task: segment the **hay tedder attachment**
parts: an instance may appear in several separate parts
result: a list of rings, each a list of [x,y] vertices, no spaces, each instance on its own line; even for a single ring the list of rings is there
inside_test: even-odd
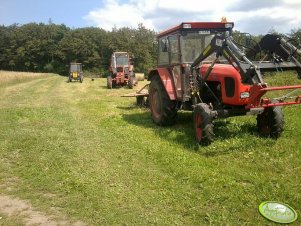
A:
[[[148,93],[149,84],[147,84],[145,85],[134,93],[123,95],[120,97],[136,97],[136,105],[140,107],[147,107],[149,106]]]

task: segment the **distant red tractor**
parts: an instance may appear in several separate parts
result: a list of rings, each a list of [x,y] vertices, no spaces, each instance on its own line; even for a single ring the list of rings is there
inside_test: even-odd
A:
[[[131,62],[131,59],[128,52],[114,52],[111,57],[111,60],[109,70],[109,74],[107,77],[107,88],[111,89],[116,87],[117,86],[126,86],[126,85],[131,89],[138,83],[134,73],[133,68],[134,68]]]
[[[278,35],[266,35],[251,48],[239,44],[233,39],[232,34],[233,23],[223,22],[190,22],[184,23],[158,34],[158,67],[150,72],[148,76],[150,83],[148,90],[148,95],[152,119],[157,124],[163,126],[175,124],[178,110],[189,110],[193,112],[193,121],[196,140],[199,143],[211,143],[214,137],[213,126],[213,120],[217,118],[223,118],[248,114],[257,115],[257,128],[261,135],[278,138],[284,128],[284,118],[281,107],[285,105],[301,104],[301,95],[292,95],[301,88],[301,85],[273,87],[268,87],[263,80],[261,73],[268,71],[296,70],[299,78],[301,78],[301,65],[296,58],[296,55],[301,53],[290,41]],[[287,95],[271,99],[263,96],[268,92],[276,90],[294,90]],[[248,59],[253,55],[258,55],[252,60]],[[264,54],[258,57],[260,51]]]

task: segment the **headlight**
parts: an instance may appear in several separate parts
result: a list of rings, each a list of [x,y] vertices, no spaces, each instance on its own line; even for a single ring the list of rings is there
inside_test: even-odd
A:
[[[191,28],[191,24],[183,24],[183,28],[187,29]]]
[[[233,28],[233,24],[231,23],[226,23],[225,26],[225,28]]]
[[[240,98],[243,99],[251,97],[250,96],[249,92],[243,92],[241,93],[240,94]]]

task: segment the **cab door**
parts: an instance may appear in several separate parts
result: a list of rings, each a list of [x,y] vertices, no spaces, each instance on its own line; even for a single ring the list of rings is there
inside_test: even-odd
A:
[[[181,58],[179,41],[180,41],[179,37],[181,37],[178,35],[168,36],[169,48],[169,63],[171,67],[171,71],[175,86],[176,94],[178,100],[182,100],[183,94],[182,84],[181,65]]]

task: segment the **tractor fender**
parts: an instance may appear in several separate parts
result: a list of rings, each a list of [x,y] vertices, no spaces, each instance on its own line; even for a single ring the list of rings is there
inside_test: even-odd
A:
[[[172,76],[167,68],[156,68],[158,69],[151,70],[149,73],[148,77],[148,81],[151,81],[155,76],[159,76],[163,85],[164,86],[167,93],[171,101],[172,100],[176,100],[176,91],[173,82]]]

